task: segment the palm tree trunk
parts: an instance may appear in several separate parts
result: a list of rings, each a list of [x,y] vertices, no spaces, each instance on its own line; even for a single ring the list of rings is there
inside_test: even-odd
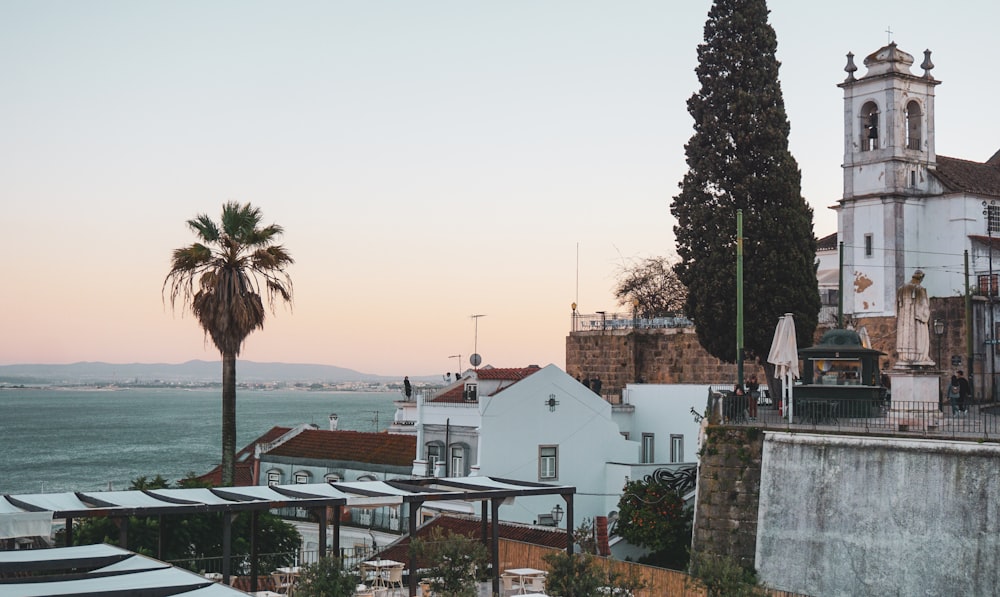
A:
[[[233,486],[236,444],[236,352],[228,351],[223,354],[222,412],[222,453],[221,480],[223,486]]]

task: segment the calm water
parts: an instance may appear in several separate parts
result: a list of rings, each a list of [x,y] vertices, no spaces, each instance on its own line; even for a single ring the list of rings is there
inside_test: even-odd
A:
[[[130,389],[111,391],[55,389],[0,389],[0,494],[90,490],[123,489],[136,476],[160,474],[172,482],[184,477],[190,470],[202,475],[220,462],[221,448],[221,390]],[[245,391],[237,393],[237,450],[276,425],[292,426],[311,422],[326,430],[330,413],[338,413],[341,429],[369,431],[388,428],[395,412],[393,401],[401,396],[397,393],[284,391]]]

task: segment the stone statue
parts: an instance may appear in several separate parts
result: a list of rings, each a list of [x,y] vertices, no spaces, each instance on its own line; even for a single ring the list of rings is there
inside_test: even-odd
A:
[[[896,308],[897,326],[896,347],[899,359],[897,363],[905,365],[935,365],[929,357],[929,332],[928,323],[930,315],[929,301],[926,289],[921,284],[925,274],[919,269],[914,272],[910,282],[899,287],[896,296]]]

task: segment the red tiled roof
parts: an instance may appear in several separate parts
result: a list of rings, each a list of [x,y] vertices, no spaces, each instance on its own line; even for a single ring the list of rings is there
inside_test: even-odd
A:
[[[533,365],[525,368],[484,368],[476,371],[476,376],[479,380],[500,381],[509,381],[509,384],[503,384],[494,391],[493,395],[521,380],[541,370],[538,366]],[[462,403],[466,402],[464,395],[465,384],[461,383],[431,398],[429,402],[446,403]]]
[[[835,232],[817,240],[817,251],[826,250],[835,250],[838,246],[837,242],[839,233]]]
[[[1000,196],[1000,164],[995,160],[996,156],[986,163],[981,163],[938,155],[936,167],[933,172],[948,190],[991,196]]]
[[[534,365],[523,368],[487,368],[476,370],[477,379],[486,380],[500,380],[519,381],[539,371],[540,367]]]
[[[267,452],[270,455],[320,460],[335,460],[410,467],[416,454],[416,436],[405,435],[337,430],[306,430]]]
[[[508,522],[499,522],[499,534],[501,538],[560,549],[566,549],[568,539],[564,528],[544,527]],[[452,514],[441,514],[418,528],[416,532],[417,537],[428,537],[437,528],[442,529],[445,534],[460,534],[472,538],[481,538],[481,519],[477,517]],[[379,554],[381,559],[390,559],[408,564],[410,536],[405,536],[389,546]],[[491,530],[491,525],[487,525],[488,537]]]
[[[290,427],[275,426],[236,453],[236,462],[234,468],[234,486],[248,486],[253,485],[253,477],[255,445],[263,443],[270,443],[290,431]],[[196,477],[197,480],[209,483],[213,486],[222,487],[221,472],[221,464],[203,475]]]

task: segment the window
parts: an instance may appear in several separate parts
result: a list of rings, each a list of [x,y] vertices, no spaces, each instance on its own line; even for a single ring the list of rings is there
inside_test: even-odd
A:
[[[357,477],[358,482],[359,481],[376,481],[377,479],[376,475],[370,474],[363,474]]]
[[[824,288],[820,289],[821,301],[821,306],[833,307],[839,305],[839,289],[833,288]]]
[[[310,473],[306,471],[299,471],[294,474],[294,480],[296,484],[306,484],[310,482]]]
[[[868,151],[878,149],[878,119],[878,106],[873,102],[867,102],[862,108],[860,116],[861,116],[860,145],[861,151]]]
[[[911,170],[910,173],[910,186],[912,187],[916,187],[917,185],[917,174],[916,170]]]
[[[648,464],[654,462],[655,455],[654,450],[654,433],[643,433],[642,436],[641,451],[642,449],[641,458],[641,463]]]
[[[990,275],[979,275],[978,278],[979,294],[985,296],[997,296],[998,292],[998,277],[1000,274],[992,274],[992,284]]]
[[[267,485],[270,486],[277,485],[281,484],[282,480],[282,472],[277,469],[272,469],[267,472]]]
[[[987,233],[996,233],[1000,232],[1000,205],[988,204],[987,203],[985,212],[987,216]]]
[[[670,462],[675,463],[684,462],[684,453],[683,449],[684,441],[683,435],[671,434],[670,437]]]
[[[467,383],[464,389],[463,396],[464,400],[468,402],[473,402],[477,401],[477,383]]]
[[[452,476],[465,476],[465,451],[463,446],[455,445],[450,448],[450,467],[449,474]]]
[[[911,101],[907,104],[905,113],[906,123],[906,149],[921,150],[921,111],[920,104],[916,101]]]
[[[426,444],[426,449],[425,454],[429,469],[433,471],[435,463],[440,462],[442,459],[443,445],[439,442],[431,442]]]
[[[862,377],[862,368],[860,359],[854,358],[819,358],[813,360],[813,384],[824,385],[860,385]]]
[[[554,480],[558,478],[558,446],[539,446],[539,480]]]
[[[340,482],[341,478],[339,474],[335,473],[328,473],[324,478],[326,483],[335,483]]]
[[[864,257],[873,257],[873,234],[869,233],[864,235]]]

